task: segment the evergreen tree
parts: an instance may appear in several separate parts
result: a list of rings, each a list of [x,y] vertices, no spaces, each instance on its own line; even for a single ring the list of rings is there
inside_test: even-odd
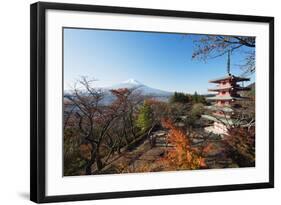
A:
[[[150,105],[145,102],[144,102],[143,106],[141,108],[136,122],[137,126],[138,127],[143,131],[147,130],[148,129],[152,126],[153,118],[153,112],[150,106]]]
[[[190,95],[179,92],[175,92],[173,96],[171,98],[170,102],[173,103],[188,103],[189,101],[189,96]]]
[[[192,100],[194,104],[199,103],[201,103],[206,104],[206,100],[205,100],[204,96],[200,95],[195,91],[195,92],[192,97]]]
[[[199,101],[199,97],[197,92],[195,90],[195,92],[192,98],[194,103],[198,103]]]

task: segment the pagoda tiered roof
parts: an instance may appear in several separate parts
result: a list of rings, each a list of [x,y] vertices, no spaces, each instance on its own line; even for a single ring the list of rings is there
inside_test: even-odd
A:
[[[239,91],[250,90],[250,88],[246,87],[241,87],[239,86],[233,87],[229,85],[228,86],[213,88],[207,90],[210,91],[216,91],[231,90],[235,90]]]
[[[229,74],[229,75],[217,78],[218,79],[209,80],[210,83],[221,83],[219,82],[231,79],[233,80],[233,79],[237,82],[245,81],[249,81],[250,79],[248,78],[240,77],[233,75]]]
[[[220,106],[217,106],[214,105],[210,106],[205,106],[205,108],[213,111],[219,111],[226,112],[227,113],[235,111],[230,107],[222,106],[224,107]]]
[[[237,97],[226,95],[228,96],[221,96],[217,95],[212,97],[207,97],[206,100],[238,100],[247,99],[244,97],[238,97],[237,95]]]
[[[225,76],[210,80],[208,82],[213,83],[219,84],[214,88],[209,89],[207,91],[216,92],[216,95],[211,97],[206,97],[206,100],[214,101],[213,105],[204,107],[212,111],[212,114],[208,114],[202,115],[202,118],[206,119],[214,122],[212,126],[204,127],[205,131],[221,135],[228,135],[228,131],[227,127],[232,126],[237,123],[241,124],[234,119],[232,119],[234,112],[231,106],[233,105],[232,101],[240,100],[249,98],[245,97],[241,97],[237,92],[245,90],[250,90],[250,88],[240,86],[238,82],[249,81],[251,80],[249,78],[241,77],[230,74],[230,51],[228,51],[227,71],[227,75]]]
[[[209,115],[202,115],[201,117],[205,118],[204,119],[212,121],[221,123],[231,125],[233,125],[233,123],[232,119],[228,119],[224,117],[216,117]]]
[[[217,117],[210,115],[201,115],[201,117],[207,120],[214,121],[212,122],[224,123],[222,124],[231,126],[235,124],[238,125],[246,126],[242,124],[244,122],[240,122],[234,119],[230,118],[221,117]]]

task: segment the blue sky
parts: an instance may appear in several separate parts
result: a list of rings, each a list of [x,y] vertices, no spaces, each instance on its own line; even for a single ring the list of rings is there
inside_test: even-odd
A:
[[[215,59],[210,60],[206,63],[191,58],[193,49],[193,40],[196,36],[185,37],[181,34],[142,32],[118,31],[87,29],[76,29],[64,28],[64,88],[68,90],[80,76],[86,76],[97,79],[96,85],[100,87],[111,86],[133,78],[146,85],[151,87],[168,91],[177,91],[189,93],[193,93],[196,91],[202,94],[207,93],[207,89],[213,86],[208,81],[208,80],[226,75],[226,66],[227,56],[223,56]],[[235,65],[241,63],[243,56],[239,53],[231,55],[231,73],[238,75],[243,72]],[[251,81],[254,81],[254,75],[251,75]]]

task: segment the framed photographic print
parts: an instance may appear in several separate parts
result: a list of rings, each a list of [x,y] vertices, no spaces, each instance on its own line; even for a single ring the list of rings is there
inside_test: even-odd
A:
[[[31,5],[31,183],[31,200],[39,203],[52,202],[146,196],[249,189],[274,188],[274,17],[269,17],[133,8],[39,2]]]

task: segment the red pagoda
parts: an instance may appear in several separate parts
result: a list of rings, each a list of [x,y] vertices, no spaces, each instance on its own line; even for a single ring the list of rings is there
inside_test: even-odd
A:
[[[212,115],[202,115],[202,117],[210,121],[213,121],[213,126],[205,127],[205,131],[220,135],[227,135],[227,126],[233,126],[233,121],[232,117],[234,113],[234,111],[232,108],[236,101],[246,99],[239,95],[239,91],[249,90],[249,88],[241,86],[239,83],[244,81],[248,81],[251,79],[235,76],[230,73],[230,56],[228,52],[228,63],[227,67],[228,75],[223,77],[208,81],[211,83],[216,83],[217,87],[207,90],[212,92],[216,92],[216,95],[212,97],[207,97],[206,99],[213,102],[211,106],[207,106],[206,108],[212,111]]]

